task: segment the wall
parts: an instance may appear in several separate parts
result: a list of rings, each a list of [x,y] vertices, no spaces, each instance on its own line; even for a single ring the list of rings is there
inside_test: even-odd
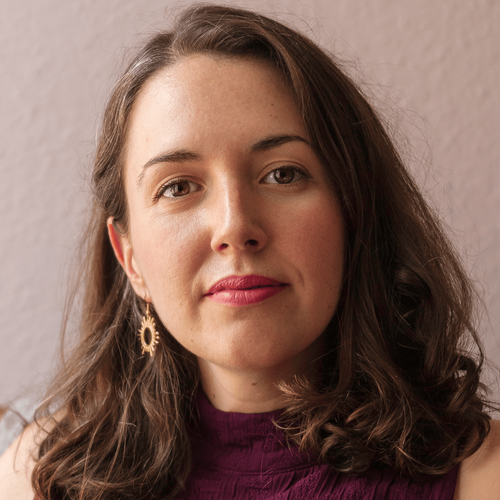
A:
[[[1,171],[0,192],[0,401],[5,402],[26,390],[39,391],[54,369],[66,282],[81,227],[87,196],[86,178],[101,109],[126,50],[138,44],[138,34],[165,25],[165,19],[188,2],[117,0],[27,0],[0,3],[0,167]],[[500,167],[500,95],[500,2],[489,0],[458,2],[451,0],[328,0],[288,1],[269,3],[248,0],[237,5],[277,14],[350,62],[353,75],[386,111],[395,129],[402,129],[411,137],[412,149],[405,145],[413,169],[427,196],[454,232],[453,238],[483,294],[490,318],[484,317],[481,329],[489,359],[500,364]]]

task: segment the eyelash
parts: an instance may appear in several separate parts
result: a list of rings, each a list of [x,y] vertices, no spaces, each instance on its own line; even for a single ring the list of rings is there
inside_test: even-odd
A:
[[[274,169],[267,174],[264,178],[265,179],[272,175],[274,173],[281,170],[291,170],[299,174],[303,177],[308,178],[311,176],[307,175],[305,171],[297,167],[293,166],[284,165],[282,166]],[[302,178],[300,178],[296,180],[292,180],[291,182],[287,183],[272,182],[271,184],[276,184],[282,186],[288,186],[297,182]]]
[[[178,184],[184,183],[195,184],[194,182],[184,178],[177,178],[169,181],[162,185],[157,192],[154,197],[154,201],[156,201],[163,196],[168,189]],[[263,180],[267,178],[277,171],[284,170],[291,170],[299,174],[303,177],[309,178],[310,177],[306,172],[299,168],[294,166],[282,166],[272,170],[264,176]],[[269,184],[276,184],[284,187],[297,182],[301,179],[296,180],[292,180],[291,182],[287,183],[272,182]],[[200,191],[198,189],[193,192]],[[173,195],[171,198],[175,198]],[[191,190],[188,192],[192,192]]]
[[[178,184],[184,183],[193,184],[197,184],[192,181],[188,179],[184,178],[176,178],[167,182],[161,186],[154,197],[155,201],[162,197],[168,189]],[[175,198],[173,195],[171,198]]]

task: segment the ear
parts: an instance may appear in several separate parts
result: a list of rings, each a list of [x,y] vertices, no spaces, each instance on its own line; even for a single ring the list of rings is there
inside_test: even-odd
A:
[[[113,217],[109,217],[107,220],[108,233],[113,250],[117,259],[127,275],[132,286],[139,297],[147,299],[150,296],[145,282],[135,259],[131,243],[128,237],[117,229],[113,222]]]

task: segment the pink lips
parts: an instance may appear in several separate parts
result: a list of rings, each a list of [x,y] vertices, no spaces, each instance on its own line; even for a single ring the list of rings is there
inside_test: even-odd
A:
[[[246,276],[230,276],[219,281],[213,285],[205,296],[216,303],[233,306],[240,306],[252,304],[262,301],[284,290],[287,285],[276,280],[262,276],[252,275]]]

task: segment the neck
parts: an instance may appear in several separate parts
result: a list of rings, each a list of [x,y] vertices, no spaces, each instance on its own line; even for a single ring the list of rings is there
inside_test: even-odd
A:
[[[198,358],[202,387],[209,400],[214,407],[222,411],[244,413],[261,413],[268,412],[283,408],[285,404],[285,399],[282,393],[278,388],[279,383],[290,382],[297,376],[305,376],[310,380],[315,378],[317,363],[317,355],[298,359],[290,364],[255,370],[229,368]],[[310,346],[311,354],[315,354],[316,346]]]
[[[278,377],[273,377],[272,374],[259,372],[230,370],[207,362],[203,360],[199,360],[200,371],[203,390],[214,407],[224,412],[253,413],[261,413],[276,410],[283,406],[283,398],[276,385],[280,381]]]

